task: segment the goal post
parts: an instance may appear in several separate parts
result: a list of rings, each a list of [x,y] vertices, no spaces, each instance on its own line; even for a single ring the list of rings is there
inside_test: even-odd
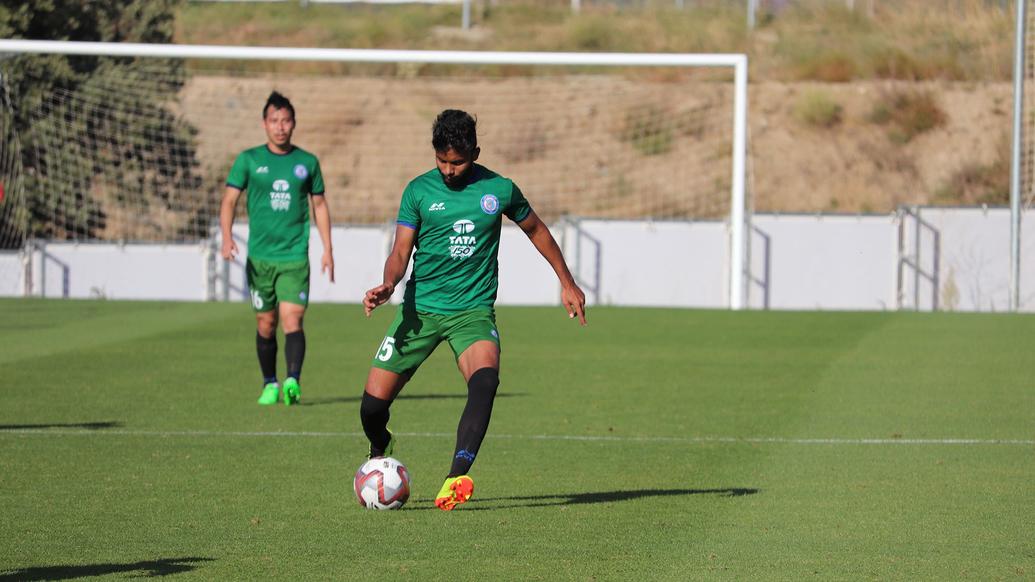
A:
[[[661,193],[642,197],[635,189],[651,178],[638,176],[629,184],[623,183],[624,168],[606,168],[607,159],[616,149],[600,149],[584,159],[577,154],[595,144],[575,145],[568,163],[575,168],[596,162],[601,167],[594,170],[599,190],[608,192],[607,204],[620,209],[639,205],[629,217],[652,219],[726,219],[728,227],[727,285],[729,309],[742,309],[747,301],[748,203],[746,192],[747,112],[747,56],[740,54],[669,54],[434,51],[214,46],[191,45],[15,40],[0,40],[0,54],[51,54],[89,56],[242,61],[280,61],[467,66],[565,67],[571,68],[652,67],[724,69],[732,73],[733,83],[729,112],[710,104],[702,106],[654,107],[645,101],[642,93],[629,92],[624,113],[615,119],[602,120],[598,117],[581,125],[570,122],[568,132],[588,132],[595,125],[609,125],[612,141],[658,164],[671,158],[672,175],[659,177],[643,186]],[[670,183],[686,179],[706,180],[713,191],[725,189],[725,201],[673,201],[671,193],[662,192]],[[524,148],[533,148],[552,127],[524,129],[533,135],[508,155],[519,166],[529,154]],[[593,113],[598,105],[579,102],[579,88],[557,97],[556,107],[584,108]],[[574,216],[603,204],[587,197],[579,203],[553,205]],[[515,100],[533,101],[547,97],[534,94],[541,87],[532,85],[522,90],[533,94],[513,96]],[[729,124],[721,129],[723,137],[703,139],[714,123]],[[176,180],[184,181],[193,161],[185,160]],[[603,99],[618,99],[607,85],[602,87]],[[449,87],[434,87],[428,91],[448,93]],[[694,147],[681,145],[680,140],[698,142]],[[679,124],[677,129],[658,126],[665,123]],[[349,176],[339,177],[339,184],[347,185]],[[523,177],[512,175],[520,185],[525,183]],[[394,127],[384,131],[395,139]],[[376,107],[376,96],[369,99],[371,107]],[[679,160],[680,155],[698,158]],[[128,78],[127,87],[135,81]]]
[[[1026,133],[1025,111],[1030,118],[1031,113],[1028,102],[1030,90],[1026,90],[1029,78],[1027,67],[1028,56],[1028,45],[1026,34],[1028,27],[1028,0],[1018,0],[1016,4],[1014,71],[1014,102],[1011,155],[1010,196],[1011,219],[1010,224],[1009,309],[1014,312],[1019,309],[1020,279],[1020,212],[1023,193],[1022,189],[1031,187],[1030,180],[1024,180],[1025,175],[1030,175],[1031,151],[1030,145],[1026,140]]]

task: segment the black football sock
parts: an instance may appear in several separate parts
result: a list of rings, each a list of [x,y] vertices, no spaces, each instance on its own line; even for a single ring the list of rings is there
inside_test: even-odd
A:
[[[256,348],[261,371],[264,378],[264,383],[277,382],[276,362],[278,346],[275,332],[271,337],[265,338],[257,332],[256,337]]]
[[[304,331],[300,329],[299,331],[285,334],[285,355],[287,367],[287,376],[299,380],[304,359],[306,346]]]
[[[391,437],[386,427],[390,416],[389,409],[392,401],[381,399],[364,392],[360,408],[361,422],[365,433],[371,445],[371,456],[374,457],[383,455]]]
[[[458,425],[456,447],[452,464],[448,477],[454,477],[468,473],[487,431],[491,415],[494,400],[499,383],[499,371],[493,368],[482,368],[473,373],[468,382],[468,399]]]

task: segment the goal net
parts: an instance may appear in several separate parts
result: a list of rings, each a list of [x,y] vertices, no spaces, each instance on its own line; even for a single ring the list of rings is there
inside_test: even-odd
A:
[[[260,110],[274,88],[292,99],[298,123],[293,142],[319,156],[334,221],[347,224],[383,224],[394,220],[401,191],[409,179],[434,167],[429,134],[434,117],[445,108],[464,109],[477,117],[482,163],[517,182],[547,223],[563,217],[668,220],[727,220],[734,229],[731,255],[742,256],[744,201],[743,174],[743,103],[738,115],[736,78],[746,84],[746,61],[738,55],[601,55],[371,51],[305,51],[301,49],[207,49],[208,58],[183,59],[200,53],[169,45],[94,45],[88,50],[97,55],[114,48],[126,51],[82,80],[32,97],[21,93],[46,85],[47,68],[33,66],[33,51],[0,60],[4,80],[2,177],[9,193],[0,204],[0,244],[10,250],[32,239],[171,242],[198,240],[212,235],[228,170],[239,151],[265,142]],[[42,52],[85,43],[23,43]],[[69,60],[98,58],[72,55]]]

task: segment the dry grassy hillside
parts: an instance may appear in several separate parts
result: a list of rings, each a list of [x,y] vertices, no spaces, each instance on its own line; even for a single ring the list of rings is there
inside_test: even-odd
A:
[[[757,210],[787,212],[839,211],[844,212],[888,212],[901,204],[1005,204],[1008,199],[1008,149],[1011,121],[1012,87],[1007,83],[910,83],[877,81],[836,84],[796,83],[758,83],[751,88],[751,145],[752,183]],[[941,115],[930,128],[910,137],[894,122],[880,122],[882,110],[902,95],[925,95]],[[808,106],[816,95],[824,95],[839,111],[828,123],[807,117]]]
[[[199,75],[184,91],[184,114],[199,130],[199,156],[208,162],[209,183],[220,183],[234,153],[264,140],[257,113],[265,96],[274,86],[290,93],[298,108],[297,143],[321,156],[331,202],[343,222],[375,222],[391,218],[406,180],[433,167],[428,141],[431,119],[444,106],[461,107],[479,115],[484,163],[518,181],[547,216],[570,215],[655,218],[723,215],[729,186],[729,84],[710,82],[646,82],[617,76],[466,81],[417,79],[346,79],[329,77],[245,78]],[[838,84],[761,82],[750,86],[750,186],[757,212],[891,212],[900,204],[972,204],[1005,202],[1011,86],[1007,83],[913,83],[870,81]],[[896,111],[886,111],[904,96],[919,96],[930,110],[908,111],[893,119]],[[924,113],[936,117],[924,124]]]
[[[516,0],[477,4],[473,30],[460,32],[455,6],[335,6],[186,4],[176,19],[178,42],[367,48],[700,52],[744,52],[750,56],[750,185],[756,210],[784,212],[890,212],[899,204],[1003,204],[1007,202],[1012,13],[989,0],[909,0],[856,2],[856,11],[834,0],[792,0],[783,11],[762,14],[755,31],[746,31],[741,2],[687,2],[688,10],[676,11],[666,4],[643,10],[589,2],[577,16],[560,4]],[[726,110],[719,106],[729,85],[670,75],[653,85],[623,73],[576,83],[562,77],[466,86],[432,79],[444,71],[418,67],[381,67],[384,86],[359,89],[342,75],[344,67],[324,64],[194,62],[193,68],[209,73],[188,85],[186,111],[201,129],[201,148],[214,176],[224,171],[232,152],[262,139],[255,117],[257,95],[277,85],[300,105],[299,142],[324,157],[331,190],[348,216],[368,222],[388,215],[406,178],[431,166],[426,144],[431,117],[442,105],[467,108],[480,116],[486,163],[518,180],[554,214],[666,216],[723,214],[715,201],[728,186]],[[248,86],[212,71],[229,66],[254,77],[258,71],[322,73],[321,80],[281,83],[266,76]],[[205,93],[225,94],[241,111],[202,106]],[[241,129],[212,129],[231,120]]]

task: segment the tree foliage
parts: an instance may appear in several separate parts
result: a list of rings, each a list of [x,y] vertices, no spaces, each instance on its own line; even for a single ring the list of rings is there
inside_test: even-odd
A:
[[[183,62],[169,59],[49,55],[21,55],[0,60],[0,94],[9,123],[3,123],[5,147],[17,148],[22,191],[27,212],[20,215],[27,224],[0,224],[0,230],[20,232],[22,236],[65,239],[122,238],[150,238],[140,233],[149,232],[159,238],[196,237],[211,218],[192,204],[193,215],[184,219],[180,192],[197,192],[200,182],[194,152],[193,129],[175,117],[168,108],[184,82]],[[117,2],[94,0],[0,0],[0,37],[45,40],[166,43],[172,42],[175,0],[133,0]],[[120,206],[143,218],[144,228],[130,231],[109,223],[114,210]],[[162,221],[155,217],[171,214],[179,218]],[[21,241],[8,242],[7,246],[21,245]],[[90,95],[87,103],[78,95]]]

